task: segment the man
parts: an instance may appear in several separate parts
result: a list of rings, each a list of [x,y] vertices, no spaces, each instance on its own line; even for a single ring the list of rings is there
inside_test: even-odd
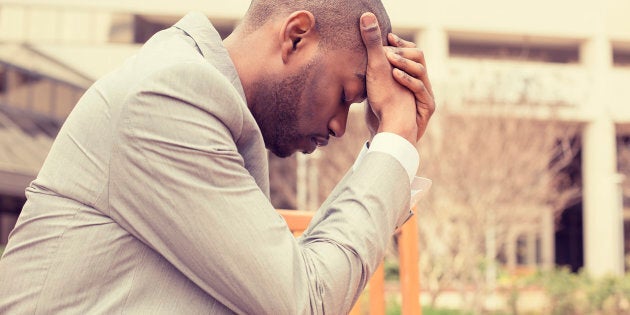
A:
[[[413,144],[421,137],[435,106],[421,53],[409,43],[388,36],[396,48],[382,48],[390,24],[380,1],[254,0],[241,25],[223,43],[209,21],[200,14],[189,14],[170,29],[160,32],[119,69],[96,82],[84,95],[62,128],[37,179],[27,189],[28,199],[0,264],[0,314],[200,314],[295,314],[318,313],[339,314],[348,312],[382,258],[384,249],[395,228],[408,217],[410,184],[419,163]],[[308,153],[327,143],[329,136],[343,136],[349,105],[367,98],[372,106],[367,116],[375,136],[353,167],[324,204],[301,239],[295,240],[268,200],[268,176],[265,146],[280,157],[299,151]],[[385,28],[381,32],[376,16]]]

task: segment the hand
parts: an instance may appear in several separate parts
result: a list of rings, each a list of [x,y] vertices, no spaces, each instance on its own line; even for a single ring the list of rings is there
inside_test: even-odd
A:
[[[406,87],[414,94],[416,106],[416,117],[418,129],[417,140],[421,138],[427,128],[428,122],[435,110],[435,103],[431,83],[428,76],[424,54],[414,43],[404,40],[394,34],[390,33],[388,36],[388,41],[391,46],[384,47],[389,62],[396,68],[393,73],[397,82]]]
[[[417,111],[414,96],[408,88],[396,82],[392,74],[401,70],[393,69],[386,56],[379,26],[375,16],[371,13],[364,13],[361,18],[361,33],[367,52],[367,58],[368,62],[366,76],[367,99],[371,110],[378,122],[377,132],[391,132],[401,136],[414,144],[418,141],[418,127],[416,116]]]

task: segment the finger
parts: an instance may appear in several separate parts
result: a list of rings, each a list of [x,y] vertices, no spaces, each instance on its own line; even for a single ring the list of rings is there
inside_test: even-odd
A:
[[[422,81],[409,75],[409,74],[397,68],[393,69],[393,76],[396,81],[400,84],[408,89],[413,93],[415,98],[420,102],[425,104],[429,104],[433,103],[433,96]]]
[[[407,59],[399,55],[388,52],[386,55],[391,64],[408,75],[415,78],[419,79],[422,83],[431,96],[433,96],[432,86],[425,66],[420,63]]]
[[[421,78],[427,75],[426,69],[423,65],[419,63],[399,55],[393,53],[388,51],[386,54],[388,60],[393,66],[402,70],[412,76],[416,78]]]
[[[400,56],[417,62],[421,64],[426,68],[426,64],[424,52],[417,48],[402,48],[387,46],[383,49],[392,53]]]
[[[380,28],[376,16],[372,13],[368,12],[361,15],[361,35],[367,51],[368,59],[368,66],[373,67],[377,67],[382,66],[385,60],[384,56],[383,45]]]
[[[388,40],[389,44],[396,47],[409,48],[415,48],[417,47],[415,43],[408,41],[405,40],[393,33],[389,33],[388,36]]]
[[[417,48],[401,48],[388,46],[384,48],[385,50],[402,57],[406,59],[412,60],[422,65],[424,74],[422,77],[411,72],[407,71],[411,74],[416,77],[420,77],[431,93],[433,95],[432,85],[428,77],[427,67],[425,59],[425,56],[423,51]]]

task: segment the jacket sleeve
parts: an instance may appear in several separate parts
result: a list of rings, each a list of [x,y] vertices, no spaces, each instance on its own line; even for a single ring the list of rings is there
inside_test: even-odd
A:
[[[391,235],[397,218],[404,211],[408,198],[398,198],[408,194],[409,188],[405,172],[397,161],[383,153],[368,154],[357,170],[348,175],[328,206],[321,210],[322,217],[312,224],[307,237],[297,241],[244,166],[244,162],[234,144],[239,135],[238,122],[240,113],[234,109],[227,115],[216,109],[239,105],[238,93],[230,93],[231,85],[215,78],[219,75],[212,67],[197,63],[188,63],[170,67],[143,80],[127,98],[116,130],[109,171],[109,215],[125,229],[161,255],[182,273],[206,292],[237,313],[258,314],[339,314],[348,312],[354,300],[381,259],[387,240]]]

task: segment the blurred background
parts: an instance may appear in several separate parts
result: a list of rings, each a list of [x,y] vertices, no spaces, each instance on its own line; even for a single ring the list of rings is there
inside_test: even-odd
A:
[[[422,162],[419,174],[434,181],[430,194],[418,204],[422,303],[431,309],[452,308],[472,313],[521,312],[568,314],[630,314],[630,179],[630,60],[630,2],[623,0],[525,1],[385,0],[395,32],[424,50],[439,109],[419,147]],[[64,119],[87,88],[100,77],[117,67],[155,33],[170,26],[191,10],[205,12],[224,38],[231,32],[249,5],[247,0],[124,1],[120,0],[0,0],[0,246],[4,245],[25,201],[24,188],[34,179]],[[283,160],[270,156],[272,202],[277,208],[315,210],[350,166],[367,137],[361,105],[354,105],[345,137],[312,155],[297,155]]]

